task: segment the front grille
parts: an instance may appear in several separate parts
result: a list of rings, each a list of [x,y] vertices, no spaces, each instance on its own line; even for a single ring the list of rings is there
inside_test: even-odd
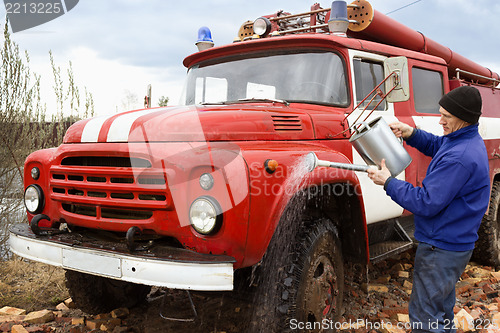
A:
[[[71,214],[99,219],[138,220],[145,220],[151,218],[155,210],[166,210],[170,208],[170,203],[164,174],[162,170],[153,168],[148,160],[142,159],[136,159],[132,160],[124,157],[66,157],[60,165],[52,166],[50,170],[50,199],[60,202],[62,210]]]
[[[151,164],[148,160],[140,158],[130,157],[123,157],[101,156],[72,156],[64,158],[61,162],[61,165],[72,166],[82,166],[105,167],[129,167],[142,168],[151,168]]]
[[[153,215],[153,211],[142,211],[126,209],[121,209],[101,208],[100,212],[101,218],[112,219],[137,220],[143,220],[151,218]],[[78,205],[74,204],[62,204],[62,208],[66,211],[74,214],[93,217],[97,217],[97,208],[95,207]]]

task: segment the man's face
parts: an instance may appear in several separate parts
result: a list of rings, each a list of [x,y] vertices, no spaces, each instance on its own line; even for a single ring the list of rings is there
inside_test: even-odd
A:
[[[446,111],[442,106],[439,111],[441,115],[440,119],[439,124],[443,126],[443,134],[446,135],[456,131],[469,125],[469,123],[468,123]]]

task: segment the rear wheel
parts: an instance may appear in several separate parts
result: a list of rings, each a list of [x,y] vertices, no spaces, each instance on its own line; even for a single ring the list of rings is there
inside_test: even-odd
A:
[[[273,239],[260,267],[254,303],[255,309],[252,324],[252,331],[265,331],[286,332],[306,329],[307,332],[320,332],[333,331],[334,324],[340,317],[342,304],[343,284],[343,262],[337,232],[331,221],[327,219],[321,219],[316,221],[307,221],[301,227],[289,247],[289,251],[281,252],[283,248],[277,245],[281,241]],[[325,322],[329,323],[328,328],[321,324]]]
[[[478,262],[489,266],[500,267],[500,190],[500,182],[498,181],[493,183],[488,214],[484,216],[478,232],[479,238],[476,243],[476,247],[474,251],[473,259]]]
[[[126,282],[78,272],[70,270],[66,270],[66,285],[69,291],[70,296],[78,308],[89,314],[96,314],[108,312],[114,309],[122,307],[130,308],[144,301],[151,290],[150,286],[143,285]]]

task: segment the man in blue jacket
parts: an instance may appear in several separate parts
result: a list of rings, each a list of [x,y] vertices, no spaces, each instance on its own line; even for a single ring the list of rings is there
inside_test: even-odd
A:
[[[409,307],[409,313],[412,324],[413,332],[454,332],[453,324],[455,299],[455,286],[466,266],[473,252],[479,226],[488,206],[490,193],[488,158],[484,142],[478,132],[478,120],[481,114],[482,101],[479,91],[474,87],[462,86],[443,96],[439,102],[441,116],[439,124],[443,126],[444,136],[436,136],[403,123],[395,123],[390,125],[396,135],[405,139],[407,143],[432,158],[421,186],[417,187],[407,182],[393,178],[383,162],[380,170],[369,170],[369,176],[376,184],[383,185],[386,192],[396,203],[414,214],[415,237],[419,242],[415,258],[413,286]]]

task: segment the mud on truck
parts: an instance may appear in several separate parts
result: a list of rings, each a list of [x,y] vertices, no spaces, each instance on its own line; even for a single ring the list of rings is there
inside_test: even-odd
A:
[[[30,224],[14,224],[10,230],[11,251],[25,258],[65,268],[69,292],[79,307],[92,314],[121,306],[131,306],[145,299],[152,286],[194,291],[230,291],[245,285],[255,292],[255,317],[266,324],[264,331],[287,331],[291,319],[310,323],[338,319],[342,310],[344,263],[353,262],[365,265],[412,248],[412,215],[393,202],[379,186],[374,185],[363,171],[326,167],[308,168],[306,156],[312,151],[320,160],[349,165],[368,164],[349,142],[359,123],[369,123],[380,116],[388,122],[398,120],[442,136],[437,103],[443,94],[459,86],[474,85],[481,92],[483,103],[480,131],[490,156],[491,202],[481,228],[475,256],[484,262],[496,266],[500,264],[499,230],[500,213],[500,106],[499,75],[473,62],[373,9],[367,1],[357,0],[350,4],[335,0],[330,9],[314,4],[310,11],[300,14],[280,12],[243,23],[233,44],[212,47],[209,30],[200,29],[200,50],[184,59],[188,72],[181,106],[150,108],[79,121],[69,128],[60,147],[36,151],[27,158],[24,169],[25,203]],[[413,162],[397,176],[417,186],[422,182],[430,159],[402,142]]]

